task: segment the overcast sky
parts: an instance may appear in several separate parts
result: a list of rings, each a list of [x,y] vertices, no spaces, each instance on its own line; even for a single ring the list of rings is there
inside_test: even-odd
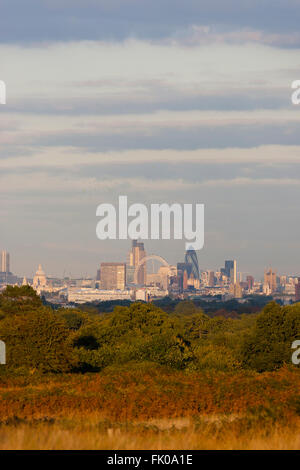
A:
[[[3,0],[1,5],[0,28],[0,78],[7,84],[7,105],[0,105],[0,205],[1,225],[0,248],[10,251],[13,272],[31,277],[40,262],[48,275],[94,275],[101,261],[125,261],[130,241],[99,241],[96,237],[96,206],[102,202],[116,203],[119,195],[127,195],[130,204],[136,202],[147,204],[160,202],[205,203],[205,246],[198,254],[200,269],[219,269],[226,259],[237,258],[239,271],[261,278],[264,268],[270,265],[283,274],[300,274],[300,170],[300,106],[291,105],[291,83],[300,78],[300,0],[209,0],[59,0]],[[160,254],[173,264],[184,259],[184,241],[145,242],[147,252]]]

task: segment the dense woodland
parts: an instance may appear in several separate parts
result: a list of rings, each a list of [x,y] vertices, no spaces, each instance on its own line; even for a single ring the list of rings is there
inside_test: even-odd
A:
[[[1,368],[0,374],[53,373],[71,372],[78,373],[101,371],[109,366],[125,365],[129,363],[151,363],[179,370],[196,371],[208,370],[223,371],[252,370],[258,372],[277,370],[285,364],[295,368],[291,362],[291,345],[294,340],[300,338],[300,303],[288,306],[281,306],[274,302],[270,302],[258,313],[236,313],[234,318],[227,318],[223,315],[209,315],[198,305],[190,301],[181,301],[165,311],[162,303],[160,307],[151,303],[133,303],[126,305],[115,305],[113,312],[104,313],[92,307],[54,309],[44,303],[29,286],[17,287],[8,286],[0,296],[0,339],[6,342],[7,350],[7,365]]]

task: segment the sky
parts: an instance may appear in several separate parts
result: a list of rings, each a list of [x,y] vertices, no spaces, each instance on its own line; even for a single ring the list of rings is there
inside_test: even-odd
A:
[[[200,269],[220,269],[226,259],[237,259],[239,271],[261,279],[265,267],[271,266],[281,274],[300,274],[299,240],[300,236],[300,106],[291,104],[292,82],[300,79],[300,0],[210,0],[105,0],[2,0],[1,5],[0,28],[0,79],[6,82],[8,103],[0,106],[0,207],[1,224],[0,248],[10,251],[12,271],[19,275],[32,276],[40,262],[48,276],[94,276],[101,261],[125,261],[131,241],[99,241],[96,236],[96,208],[101,202],[117,204],[119,195],[128,195],[128,203],[205,203],[205,243],[198,255]],[[146,252],[162,255],[171,265],[183,260],[185,241],[146,240]]]

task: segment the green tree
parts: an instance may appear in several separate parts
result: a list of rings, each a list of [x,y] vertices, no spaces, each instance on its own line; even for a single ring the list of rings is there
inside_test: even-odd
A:
[[[174,310],[174,314],[179,315],[192,315],[200,313],[203,313],[203,310],[195,305],[194,302],[188,300],[184,300],[184,301],[179,302],[176,306]]]
[[[282,307],[274,302],[270,302],[263,310],[261,314],[257,317],[255,326],[252,332],[246,337],[241,349],[241,358],[244,365],[259,371],[273,370],[279,368],[285,363],[291,363],[291,344],[295,339],[300,338],[300,303],[293,306]]]
[[[5,341],[7,349],[7,364],[8,368],[16,369],[17,368],[36,370],[43,372],[63,372],[69,370],[74,364],[74,359],[72,347],[68,340],[69,336],[69,332],[63,319],[59,319],[52,311],[46,308],[41,308],[37,311],[31,312],[24,315],[10,315],[0,322],[0,336],[1,340]]]
[[[64,319],[68,328],[75,331],[79,329],[85,322],[87,319],[87,314],[84,314],[82,311],[70,308],[61,308],[56,311],[56,315],[61,318]]]
[[[38,309],[42,306],[42,302],[40,298],[34,289],[27,285],[22,287],[14,286],[7,286],[5,290],[1,293],[0,298],[0,310],[2,311],[3,315],[22,314],[22,313],[31,312],[36,309]]]
[[[116,363],[125,363],[131,361],[151,361],[179,368],[183,368],[193,357],[189,342],[184,339],[176,322],[171,319],[166,313],[152,304],[135,303],[128,307],[116,307],[113,313],[100,320],[95,318],[82,327],[75,336],[74,345],[77,349],[82,364],[100,368]]]

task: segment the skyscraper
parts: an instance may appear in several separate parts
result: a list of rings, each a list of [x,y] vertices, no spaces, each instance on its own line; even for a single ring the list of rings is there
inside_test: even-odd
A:
[[[101,288],[107,290],[114,289],[123,290],[125,289],[126,273],[126,263],[121,263],[112,262],[110,263],[101,263],[100,268],[100,282]]]
[[[237,280],[237,264],[236,260],[225,260],[225,265],[224,274],[229,278],[231,283],[234,284],[236,284]]]
[[[187,250],[185,256],[185,263],[190,264],[192,265],[191,274],[193,274],[194,279],[199,279],[200,277],[198,261],[197,255],[195,250],[191,249],[189,250]]]
[[[144,248],[144,243],[136,240],[132,240],[132,246],[131,250],[128,255],[127,264],[129,270],[130,277],[128,277],[127,282],[133,282],[134,270],[131,268],[136,268],[141,260],[146,256],[146,252]],[[138,284],[145,285],[147,277],[147,268],[146,263],[140,267],[138,274]]]
[[[238,282],[236,283],[231,283],[229,290],[230,294],[233,295],[234,298],[242,298],[243,296],[243,289],[240,283]]]
[[[181,291],[186,289],[187,287],[187,281],[191,274],[192,270],[192,264],[179,262],[178,264],[177,262],[177,272],[179,287]]]
[[[192,264],[190,263],[186,263],[178,262],[177,265],[177,272],[182,272],[183,274],[185,270],[187,273],[188,278],[190,277],[192,270]]]
[[[1,254],[1,272],[5,273],[9,273],[10,271],[10,256],[8,252],[6,251],[2,251]]]
[[[264,286],[269,288],[269,289],[271,293],[275,291],[277,288],[277,282],[276,275],[276,271],[274,271],[270,268],[269,270],[265,270],[264,275]]]
[[[298,302],[300,301],[300,277],[298,277],[298,281],[295,285],[295,301]]]
[[[254,277],[250,275],[248,275],[246,279],[247,284],[248,286],[248,290],[249,290],[253,289],[254,283]]]
[[[215,276],[214,271],[209,271],[208,274],[208,286],[210,287],[214,287],[215,283]]]

